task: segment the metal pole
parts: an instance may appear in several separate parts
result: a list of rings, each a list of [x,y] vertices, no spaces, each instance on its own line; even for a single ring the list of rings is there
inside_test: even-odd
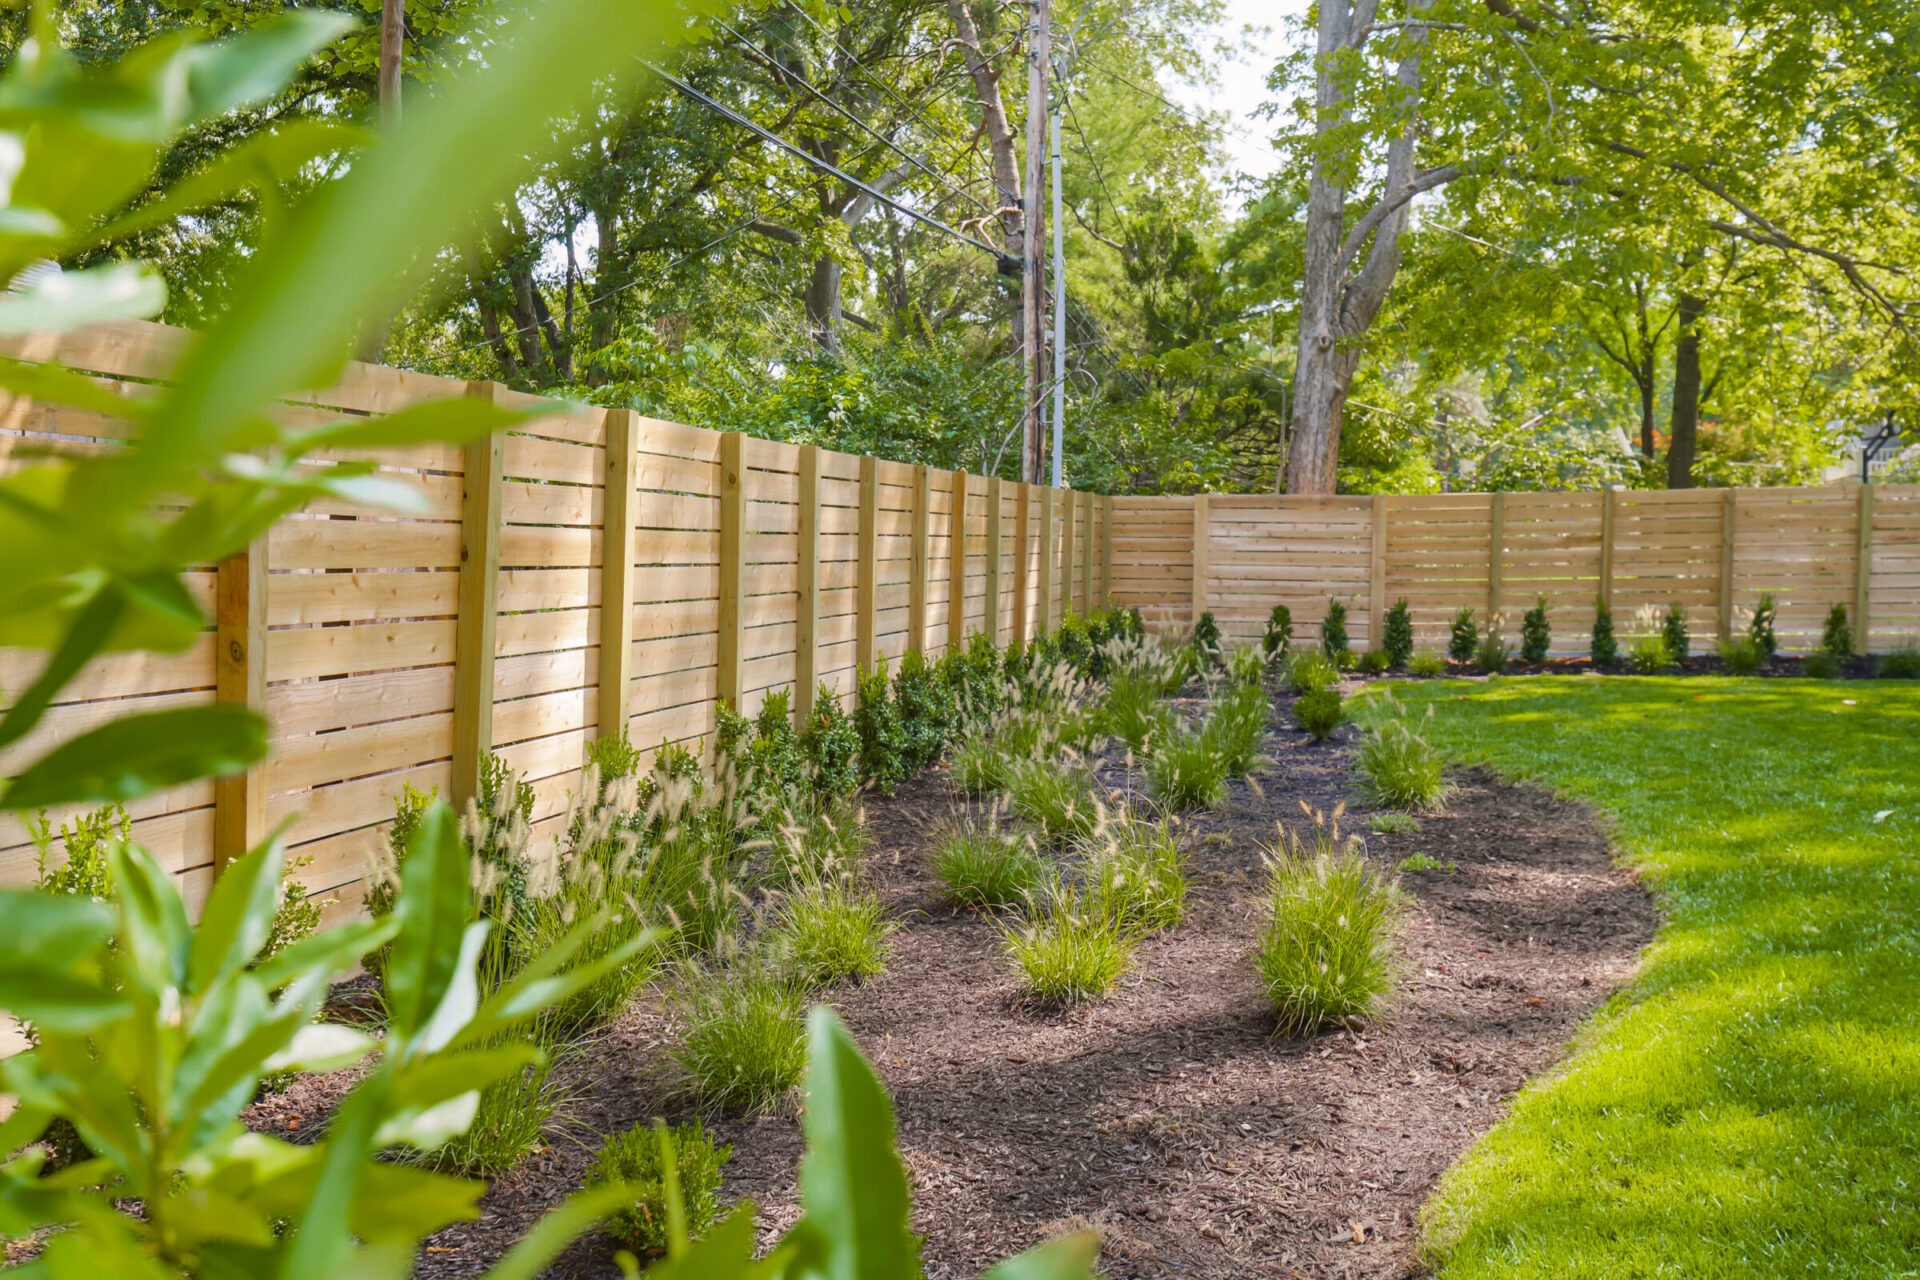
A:
[[[1064,232],[1062,219],[1061,122],[1060,112],[1056,107],[1051,118],[1052,207],[1054,248],[1053,277],[1054,299],[1053,332],[1052,483],[1055,488],[1063,487],[1063,432],[1064,410],[1066,283],[1064,272]]]

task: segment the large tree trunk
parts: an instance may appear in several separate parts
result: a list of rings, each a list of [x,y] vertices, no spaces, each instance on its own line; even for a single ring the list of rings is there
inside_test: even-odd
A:
[[[1697,451],[1697,439],[1702,383],[1698,323],[1704,313],[1705,302],[1691,293],[1681,295],[1678,302],[1678,334],[1675,353],[1668,458],[1668,488],[1684,489],[1693,487],[1692,470]]]
[[[1305,225],[1303,282],[1291,438],[1281,488],[1289,493],[1326,494],[1334,492],[1344,407],[1361,354],[1357,342],[1377,318],[1401,262],[1400,240],[1416,193],[1443,185],[1462,172],[1453,165],[1418,173],[1414,162],[1425,30],[1414,24],[1396,70],[1402,115],[1399,130],[1389,141],[1381,193],[1371,208],[1348,226],[1347,189],[1334,178],[1333,158],[1323,152],[1316,157],[1310,181]],[[1316,130],[1322,137],[1351,125],[1351,113],[1333,73],[1342,56],[1357,52],[1370,35],[1378,0],[1321,0],[1317,43]],[[1417,21],[1432,0],[1409,0],[1409,16]],[[1364,248],[1365,262],[1354,270]]]
[[[843,266],[838,260],[829,256],[824,256],[814,261],[805,294],[806,314],[810,332],[818,345],[829,353],[839,351],[838,334],[843,312],[842,289]]]

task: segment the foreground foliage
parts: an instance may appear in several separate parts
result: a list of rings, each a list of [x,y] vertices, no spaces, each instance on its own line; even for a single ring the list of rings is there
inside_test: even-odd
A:
[[[1522,1092],[1510,1116],[1445,1178],[1427,1213],[1431,1252],[1444,1280],[1558,1280],[1653,1274],[1770,1277],[1899,1275],[1913,1266],[1913,1217],[1888,1209],[1909,1203],[1916,1122],[1911,1084],[1920,1068],[1920,995],[1909,923],[1920,908],[1920,870],[1912,855],[1920,806],[1920,692],[1909,686],[1702,679],[1620,681],[1549,678],[1507,683],[1456,701],[1457,686],[1419,687],[1404,696],[1447,701],[1426,732],[1450,754],[1584,798],[1610,812],[1619,846],[1659,890],[1669,918],[1629,993],[1597,1016],[1566,1067]]]

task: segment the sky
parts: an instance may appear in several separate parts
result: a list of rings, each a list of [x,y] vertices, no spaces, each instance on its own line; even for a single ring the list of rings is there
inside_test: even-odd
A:
[[[1241,48],[1241,56],[1222,60],[1215,68],[1218,83],[1214,86],[1168,83],[1169,97],[1192,110],[1224,112],[1228,126],[1221,140],[1226,161],[1232,168],[1253,177],[1263,177],[1277,169],[1279,157],[1266,142],[1273,130],[1268,122],[1252,115],[1267,99],[1266,78],[1280,55],[1284,33],[1278,29],[1283,20],[1305,13],[1306,0],[1227,0],[1225,20],[1213,31],[1217,39]],[[1250,37],[1241,30],[1248,26],[1269,28]]]

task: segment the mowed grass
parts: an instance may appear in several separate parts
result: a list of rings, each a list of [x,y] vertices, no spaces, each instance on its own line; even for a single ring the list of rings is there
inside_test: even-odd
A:
[[[1712,679],[1536,678],[1404,688],[1406,702],[1437,704],[1426,730],[1446,753],[1589,800],[1614,816],[1618,846],[1660,895],[1668,919],[1633,986],[1595,1016],[1562,1070],[1522,1091],[1510,1116],[1446,1175],[1425,1211],[1430,1257],[1443,1280],[1604,1277],[1892,1277],[1920,1275],[1920,687],[1901,683]]]

